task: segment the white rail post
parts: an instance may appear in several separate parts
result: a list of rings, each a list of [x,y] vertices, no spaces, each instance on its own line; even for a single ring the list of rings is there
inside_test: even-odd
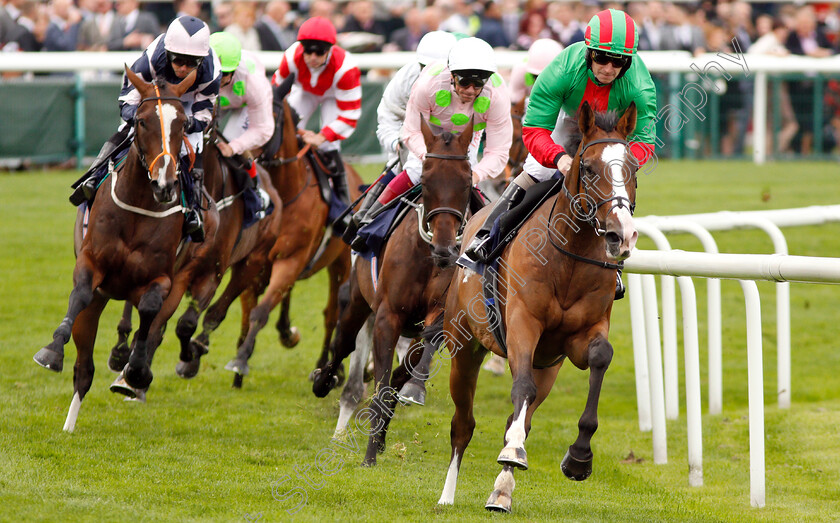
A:
[[[767,72],[763,71],[757,71],[755,75],[754,85],[753,128],[753,159],[756,164],[761,165],[765,163],[766,159],[766,142],[767,100]]]
[[[667,433],[665,415],[661,349],[657,318],[658,311],[656,293],[655,276],[646,274],[641,277],[642,281],[643,296],[645,313],[648,367],[649,371],[651,395],[653,453],[655,464],[667,464]]]
[[[764,430],[763,375],[760,300],[757,286],[754,281],[739,280],[745,296],[747,323],[748,379],[750,472],[750,500],[751,506],[760,508],[765,506],[765,453]]]
[[[682,300],[682,307],[684,342],[687,433],[687,440],[689,471],[689,485],[695,487],[703,485],[703,469],[701,401],[699,350],[696,297],[694,285],[691,277],[677,277]]]
[[[679,419],[679,391],[678,378],[679,372],[677,342],[677,325],[675,281],[673,276],[661,275],[662,293],[662,345],[664,365],[664,391],[665,413],[667,419]],[[636,221],[636,227],[639,232],[648,236],[653,240],[658,249],[666,251],[671,250],[670,244],[662,232],[654,226],[647,223]],[[645,324],[650,325],[648,317]]]
[[[636,385],[637,405],[640,430],[644,432],[652,431],[651,410],[650,383],[648,371],[647,346],[646,341],[644,305],[642,294],[642,280],[640,274],[628,274],[627,279],[630,308]]]

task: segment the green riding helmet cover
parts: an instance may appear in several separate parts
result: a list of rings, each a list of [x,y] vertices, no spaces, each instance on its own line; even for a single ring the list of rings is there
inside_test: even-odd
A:
[[[241,58],[241,43],[235,36],[230,33],[222,32],[215,32],[210,37],[210,45],[219,58],[221,65],[221,71],[224,73],[229,73],[236,70]]]
[[[585,45],[589,48],[629,56],[635,55],[638,47],[639,34],[635,23],[631,17],[623,11],[608,9],[594,15],[586,28],[584,36]]]

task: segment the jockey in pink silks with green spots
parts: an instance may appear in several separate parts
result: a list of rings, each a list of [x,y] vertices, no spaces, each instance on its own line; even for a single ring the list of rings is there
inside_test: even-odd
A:
[[[409,152],[403,171],[389,182],[381,180],[376,183],[389,183],[365,216],[374,217],[382,207],[420,182],[426,147],[421,131],[421,117],[429,123],[435,132],[446,131],[457,133],[463,131],[473,117],[474,132],[469,152],[473,173],[473,183],[496,177],[503,171],[507,162],[512,139],[512,125],[510,113],[510,101],[507,87],[497,71],[493,49],[485,42],[477,38],[465,38],[455,43],[450,52],[447,63],[440,62],[428,65],[414,84],[406,109],[406,114],[400,137]],[[478,148],[482,134],[487,134],[483,157],[478,161]]]

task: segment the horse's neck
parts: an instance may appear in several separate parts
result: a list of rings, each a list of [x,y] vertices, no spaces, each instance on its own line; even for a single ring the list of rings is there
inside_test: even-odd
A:
[[[308,182],[309,173],[307,169],[307,159],[304,157],[282,165],[273,171],[273,182],[279,193],[282,200],[286,201],[296,195],[305,188]],[[283,147],[283,158],[290,159],[294,158],[299,152],[299,147]]]
[[[575,214],[572,209],[572,202],[562,190],[559,194],[545,202],[537,212],[537,227],[544,227],[547,233],[547,246],[558,255],[563,256],[552,244],[577,255],[588,257],[596,257],[598,245],[597,236],[593,227]]]
[[[149,175],[147,170],[142,164],[136,149],[133,145],[120,168],[115,168],[116,178],[112,177],[111,183],[115,194],[124,203],[139,207],[153,209],[159,205],[154,198],[149,181]],[[113,186],[114,180],[118,181],[117,185]]]

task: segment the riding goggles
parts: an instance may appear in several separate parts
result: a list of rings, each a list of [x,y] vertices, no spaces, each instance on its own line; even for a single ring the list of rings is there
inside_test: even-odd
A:
[[[464,76],[454,73],[453,74],[458,85],[465,88],[471,85],[478,89],[482,89],[489,78],[485,78],[477,76]]]
[[[624,67],[628,62],[628,57],[621,55],[600,50],[593,50],[591,52],[591,57],[593,62],[599,65],[605,65],[610,62],[614,67],[619,69]]]
[[[327,42],[315,40],[311,40],[309,41],[301,41],[301,46],[302,44],[304,54],[314,54],[320,56],[326,55],[332,45]]]
[[[197,68],[201,64],[203,57],[179,54],[167,52],[168,59],[173,65],[181,67]]]

